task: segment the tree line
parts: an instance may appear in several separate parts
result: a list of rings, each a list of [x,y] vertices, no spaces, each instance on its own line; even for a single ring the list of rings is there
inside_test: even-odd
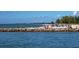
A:
[[[62,17],[57,19],[55,23],[62,24],[79,24],[79,16],[64,16]]]

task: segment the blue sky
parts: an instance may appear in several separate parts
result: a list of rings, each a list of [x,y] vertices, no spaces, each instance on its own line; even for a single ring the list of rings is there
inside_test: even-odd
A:
[[[0,24],[11,23],[30,23],[43,22],[49,22],[54,21],[58,18],[64,16],[72,16],[74,12],[72,11],[0,11]]]

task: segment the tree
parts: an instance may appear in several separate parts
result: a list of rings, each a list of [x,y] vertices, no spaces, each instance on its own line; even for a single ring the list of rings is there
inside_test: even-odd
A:
[[[79,17],[73,16],[65,16],[60,19],[58,19],[57,18],[56,23],[65,24],[79,24]]]
[[[60,23],[60,19],[58,19],[57,18],[56,23]]]
[[[51,23],[54,24],[53,20]]]

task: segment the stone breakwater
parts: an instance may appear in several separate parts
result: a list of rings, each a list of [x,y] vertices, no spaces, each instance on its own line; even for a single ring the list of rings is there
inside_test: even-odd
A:
[[[79,32],[79,30],[75,29],[34,29],[22,28],[0,28],[0,32]]]

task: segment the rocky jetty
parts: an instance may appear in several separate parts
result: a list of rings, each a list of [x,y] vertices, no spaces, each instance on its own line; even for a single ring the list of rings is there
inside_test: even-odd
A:
[[[44,24],[43,26],[37,27],[31,27],[27,28],[29,27],[21,28],[0,28],[0,32],[78,32],[79,30],[79,24]]]
[[[79,30],[73,29],[58,29],[60,30],[52,29],[33,29],[21,28],[0,28],[0,32],[79,32]]]

